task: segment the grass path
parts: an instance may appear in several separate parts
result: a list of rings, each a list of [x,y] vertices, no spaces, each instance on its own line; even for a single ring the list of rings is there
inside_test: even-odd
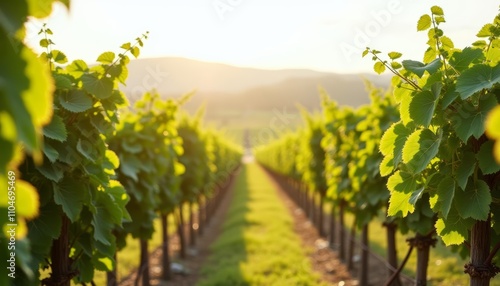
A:
[[[212,252],[203,268],[202,273],[206,278],[200,281],[199,286],[234,285],[323,285],[319,280],[319,275],[313,272],[311,264],[305,249],[302,248],[300,238],[293,232],[293,221],[284,204],[280,201],[276,190],[264,171],[254,163],[244,165],[236,181],[233,198],[221,230],[221,234],[211,247]]]

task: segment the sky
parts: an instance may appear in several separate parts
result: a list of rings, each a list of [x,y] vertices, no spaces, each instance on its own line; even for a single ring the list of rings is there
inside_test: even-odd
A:
[[[446,21],[441,27],[458,48],[466,47],[476,40],[475,35],[484,24],[490,23],[498,12],[499,2],[491,0],[472,1],[386,0],[361,0],[355,1],[337,0],[140,0],[72,0],[69,11],[59,3],[54,5],[53,12],[49,18],[28,21],[26,42],[38,51],[39,30],[43,22],[54,32],[53,39],[56,48],[64,52],[70,60],[83,59],[91,63],[104,51],[119,51],[119,46],[134,39],[149,30],[150,36],[141,52],[140,58],[167,57],[181,57],[212,62],[219,62],[237,66],[267,69],[281,69],[296,68],[330,72],[346,73],[373,72],[371,58],[361,58],[361,53],[366,46],[385,52],[396,51],[403,53],[403,59],[421,60],[426,47],[427,35],[416,31],[416,23],[422,14],[429,13],[431,5],[439,5],[444,9]]]

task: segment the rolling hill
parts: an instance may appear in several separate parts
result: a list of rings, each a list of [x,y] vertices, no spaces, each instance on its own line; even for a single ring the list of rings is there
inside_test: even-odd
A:
[[[387,87],[389,82],[389,77],[363,74],[339,74],[300,69],[280,70],[268,70],[238,67],[217,63],[212,63],[180,58],[151,58],[134,60],[129,64],[129,76],[126,87],[122,88],[132,102],[144,92],[155,88],[162,96],[177,97],[192,90],[196,90],[196,94],[187,106],[188,110],[194,108],[205,102],[210,113],[216,113],[229,110],[239,111],[258,110],[269,110],[273,108],[288,107],[294,107],[298,103],[311,110],[319,107],[318,87],[321,86],[327,90],[331,97],[338,101],[342,105],[358,106],[368,102],[368,97],[364,87],[363,78],[368,79],[378,86]]]

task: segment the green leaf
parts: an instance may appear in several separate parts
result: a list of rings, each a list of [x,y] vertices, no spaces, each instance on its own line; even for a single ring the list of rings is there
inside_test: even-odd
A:
[[[402,68],[402,65],[399,63],[394,61],[392,62],[391,63],[391,67],[394,69],[398,69]]]
[[[53,76],[55,81],[56,87],[56,88],[60,90],[65,89],[72,89],[72,83],[69,75],[61,74],[54,74]]]
[[[440,16],[443,16],[444,14],[444,13],[441,7],[437,6],[432,6],[431,9],[432,14]]]
[[[417,26],[417,31],[421,31],[426,30],[429,28],[430,28],[432,21],[431,17],[429,15],[425,14],[426,15],[422,15],[418,21]]]
[[[89,160],[94,163],[98,160],[99,156],[98,150],[94,147],[92,142],[86,140],[82,140],[82,138],[78,139],[77,148],[78,152],[83,155],[83,156]]]
[[[49,46],[49,41],[46,39],[41,39],[39,43],[40,47],[45,48]]]
[[[500,60],[500,46],[493,46],[489,48],[486,53],[486,57],[485,61],[489,63],[491,65],[498,65]],[[497,41],[499,41],[498,39]],[[500,29],[499,30],[500,32]]]
[[[77,113],[83,112],[93,107],[93,101],[91,97],[82,90],[77,90],[73,89],[68,92],[63,94],[59,96],[59,101],[62,107],[67,110],[72,112]]]
[[[103,165],[104,168],[112,170],[117,169],[119,166],[119,159],[115,152],[114,152],[111,150],[106,150],[105,155],[105,162]]]
[[[83,76],[89,69],[86,63],[82,60],[74,60],[73,62],[66,67],[66,72],[72,76],[77,79]]]
[[[409,200],[409,203],[413,205],[415,205],[422,196],[422,195],[424,192],[424,187],[421,187],[419,188],[413,192]]]
[[[393,216],[400,215],[404,217],[411,213],[415,211],[414,205],[409,202],[414,193],[417,189],[417,182],[416,177],[412,176],[410,173],[404,172],[398,170],[388,179],[387,186],[391,193],[389,201],[388,215]]]
[[[459,95],[458,91],[457,93],[455,89],[456,88],[450,88],[444,93],[442,103],[442,108],[443,110],[447,108],[450,104],[454,102],[455,100]]]
[[[405,127],[404,123],[398,122],[400,123],[394,123],[383,135],[379,146],[381,153],[385,156],[390,156],[393,160],[392,166],[397,166],[401,160],[403,148],[406,141],[408,137],[411,133],[410,129]]]
[[[446,36],[443,36],[440,38],[441,42],[442,48],[446,50],[450,50],[454,48],[454,44],[452,40],[450,38]]]
[[[492,141],[487,141],[481,145],[480,149],[476,156],[479,164],[479,166],[483,174],[492,174],[497,172],[500,171],[500,164],[496,162],[495,157],[491,155],[493,154],[494,142]]]
[[[22,45],[15,51],[13,46],[9,44],[9,39],[4,33],[0,33],[0,43],[4,43],[0,48],[0,61],[2,65],[9,68],[0,70],[0,106],[10,114],[15,123],[18,140],[23,142],[28,151],[34,151],[38,154],[37,150],[41,150],[40,138],[36,133],[41,131],[41,127],[49,122],[52,115],[53,91],[53,84],[48,66],[43,64],[30,49]]]
[[[100,164],[98,165],[94,163],[90,162],[86,162],[84,166],[83,167],[85,171],[85,172],[90,178],[90,182],[91,182],[96,185],[105,186],[109,183],[109,178],[110,174],[104,170],[102,165]]]
[[[51,161],[49,162],[55,163],[56,161],[59,157],[59,152],[46,141],[43,146],[43,152],[47,158]]]
[[[494,139],[500,139],[500,106],[496,106],[488,115],[487,120],[485,124],[485,131],[488,137]]]
[[[410,135],[404,146],[403,151],[403,161],[408,167],[411,171],[415,173],[419,173],[423,171],[430,162],[437,154],[439,150],[439,146],[441,141],[440,137],[430,130],[428,129],[421,129],[417,130]]]
[[[486,221],[490,210],[490,205],[492,201],[490,190],[487,184],[483,180],[478,180],[475,184],[471,180],[463,193],[457,193],[455,197],[455,201],[458,213],[464,218],[472,218],[478,220]]]
[[[413,123],[409,112],[409,108],[413,95],[416,91],[408,92],[400,93],[400,104],[399,109],[401,121],[406,125]],[[397,88],[400,89],[405,89],[403,88]]]
[[[127,140],[123,140],[121,143],[122,146],[124,150],[132,154],[136,154],[142,151],[143,150],[143,146],[139,143],[138,142],[132,143]]]
[[[91,74],[84,74],[81,78],[83,84],[83,88],[91,94],[100,99],[106,99],[112,95],[113,87],[113,82],[108,78],[103,78],[99,79]]]
[[[393,156],[385,156],[380,164],[379,171],[380,171],[380,175],[384,177],[389,175],[393,172],[395,165],[394,167],[394,163]]]
[[[439,70],[439,69],[442,65],[442,61],[438,58],[433,61],[427,64],[422,63],[422,62],[410,60],[404,60],[402,63],[404,68],[409,71],[415,74],[421,78],[424,74],[425,70],[426,71],[430,74],[432,74]]]
[[[17,202],[22,202],[22,204],[16,203],[16,216],[21,217],[28,219],[33,219],[38,215],[39,207],[39,196],[37,191],[34,186],[27,182],[22,180],[16,180],[16,198]]]
[[[376,62],[373,67],[375,72],[379,74],[383,73],[384,72],[386,68],[384,64],[385,63],[380,62]]]
[[[391,52],[389,53],[388,54],[389,58],[392,60],[394,60],[400,58],[402,55],[402,53],[396,52]]]
[[[44,176],[48,179],[52,181],[57,183],[58,182],[63,178],[64,174],[60,164],[57,163],[53,164],[49,162],[45,159],[43,163],[41,166],[36,166],[36,169]]]
[[[141,163],[135,156],[131,155],[127,155],[120,153],[119,152],[120,164],[120,170],[122,173],[136,181],[138,180],[137,174],[139,171],[139,166]]]
[[[468,237],[468,233],[472,226],[474,221],[470,219],[465,219],[460,216],[453,206],[446,219],[439,218],[435,224],[437,233],[441,237],[446,246],[455,245],[459,245],[463,243]]]
[[[91,282],[94,276],[94,266],[90,256],[84,255],[82,255],[79,259],[74,262],[79,272],[79,277],[82,281],[83,282]]]
[[[89,195],[89,190],[88,185],[83,182],[77,180],[69,177],[65,177],[59,184],[53,184],[54,196],[54,200],[58,205],[62,206],[63,211],[72,222],[74,222],[78,219],[79,215],[82,210],[85,197]]]
[[[491,28],[495,27],[491,24],[491,23],[487,23],[489,24],[484,25],[481,29],[477,34],[476,36],[480,38],[489,37],[493,34],[491,32]]]
[[[496,83],[500,82],[500,65],[494,66],[496,67],[491,67],[485,64],[478,64],[464,71],[457,79],[456,90],[460,95],[462,99],[466,99],[475,93],[484,89],[490,89]]]
[[[456,170],[455,177],[456,180],[458,184],[463,191],[466,187],[470,176],[473,174],[476,164],[476,159],[474,153],[470,152],[466,152],[459,158],[461,159],[460,164]]]
[[[108,193],[113,197],[115,204],[119,206],[122,212],[123,218],[125,220],[130,221],[131,219],[130,215],[127,210],[126,206],[130,199],[130,197],[127,193],[123,186],[117,181],[111,180],[110,183],[110,187],[105,191]],[[118,225],[121,225],[121,221],[120,224]]]
[[[128,70],[127,66],[123,65],[121,65],[120,68],[120,73],[117,77],[117,78],[121,83],[125,85],[126,84],[126,80],[128,76]]]
[[[52,59],[57,63],[60,64],[64,64],[68,62],[68,60],[65,54],[62,52],[58,50],[52,50],[50,54]]]
[[[9,34],[13,35],[22,27],[29,12],[28,10],[28,6],[26,1],[15,3],[18,5],[13,5],[9,2],[3,1],[0,4],[0,11],[2,11],[2,18],[1,25],[5,32],[5,36]]]
[[[92,222],[91,222],[94,227],[94,239],[106,245],[110,245],[113,240],[113,236],[112,231],[115,225],[120,225],[123,216],[119,206],[118,207],[109,194],[103,192],[99,192],[97,196],[97,200],[95,206],[95,211],[93,214]]]
[[[137,47],[133,47],[130,51],[132,55],[136,58],[139,56],[140,52],[139,48]]]
[[[428,63],[434,61],[438,55],[437,50],[432,47],[428,47],[425,53],[424,54],[424,60],[423,58],[424,63]]]
[[[438,24],[442,23],[446,22],[444,17],[442,16],[436,16],[434,17],[436,24],[440,25]]]
[[[29,235],[31,246],[34,252],[40,251],[49,253],[53,238],[54,239],[57,239],[60,235],[61,228],[62,224],[62,215],[59,207],[52,202],[51,202],[46,205],[40,209],[40,215],[32,221],[28,223],[29,229]]]
[[[98,258],[94,256],[92,260],[92,264],[94,265],[97,270],[104,271],[110,271],[114,269],[115,265],[115,264],[114,260],[109,257],[105,256]]]
[[[104,255],[108,257],[113,257],[116,253],[116,239],[112,238],[111,241],[111,247],[102,243],[99,241],[95,241],[94,246],[97,251],[93,251],[93,255],[96,256],[100,256]]]
[[[458,136],[463,142],[467,142],[467,140],[473,135],[476,139],[480,138],[485,131],[485,122],[488,114],[497,104],[497,99],[493,96],[489,95],[489,96],[481,98],[477,107],[468,102],[464,102],[459,108],[458,112],[452,117],[453,126]]]
[[[91,124],[102,134],[106,136],[108,136],[114,129],[110,122],[100,113],[98,113],[91,117],[90,120]]]
[[[439,184],[437,188],[438,202],[440,203],[440,207],[439,211],[440,211],[442,216],[446,219],[451,209],[456,187],[454,179],[450,177],[445,177]]]
[[[43,132],[46,137],[62,142],[66,141],[67,135],[67,131],[64,123],[61,117],[57,115],[54,115],[50,123],[43,128]]]
[[[126,50],[127,50],[131,48],[131,44],[132,43],[128,42],[123,44],[119,47]]]
[[[430,124],[434,114],[437,105],[437,101],[438,97],[436,97],[430,90],[424,90],[426,91],[421,91],[417,93],[411,100],[409,110],[411,118],[416,124],[422,125],[427,128]]]
[[[483,58],[484,60],[484,55],[481,49],[467,47],[460,51],[454,52],[451,57],[449,62],[456,70],[461,72],[468,68],[471,63],[473,63],[480,62]]]
[[[483,40],[479,40],[474,42],[471,44],[473,47],[481,48],[479,49],[484,49],[489,44],[485,43],[487,42]]]
[[[97,62],[100,62],[104,64],[112,64],[115,58],[115,53],[111,52],[104,52],[97,58]]]
[[[49,16],[52,12],[52,4],[54,0],[43,1],[29,0],[25,2],[28,3],[29,11],[29,15],[33,16],[37,18],[45,18]]]

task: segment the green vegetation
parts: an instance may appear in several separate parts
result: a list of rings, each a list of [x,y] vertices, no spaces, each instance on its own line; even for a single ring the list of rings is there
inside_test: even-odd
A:
[[[312,272],[310,262],[298,236],[293,231],[293,224],[292,219],[283,203],[279,202],[279,197],[270,180],[264,172],[255,163],[244,166],[235,184],[234,195],[219,237],[211,247],[213,252],[206,263],[202,271],[208,277],[199,283],[200,286],[229,285],[322,285],[319,281],[317,275]]]
[[[344,211],[354,214],[356,226],[363,230],[362,240],[368,243],[367,224],[377,216],[384,217],[387,237],[394,238],[397,232],[414,234],[409,244],[417,253],[415,277],[418,285],[425,284],[428,278],[429,252],[439,239],[450,249],[470,258],[463,271],[469,275],[471,286],[490,286],[490,281],[500,270],[495,264],[500,246],[499,211],[500,163],[494,159],[498,154],[499,125],[500,75],[500,13],[493,22],[485,25],[477,34],[478,40],[462,50],[455,47],[451,39],[445,35],[440,25],[445,22],[444,12],[439,6],[432,6],[429,13],[419,18],[417,30],[428,33],[428,45],[423,61],[407,60],[400,61],[402,54],[398,52],[389,52],[385,61],[380,51],[367,48],[362,56],[371,55],[377,74],[389,69],[394,75],[392,82],[392,95],[381,96],[376,89],[372,89],[371,104],[356,109],[342,108],[325,96],[323,102],[324,124],[315,140],[304,136],[317,130],[310,125],[292,135],[286,136],[257,150],[257,159],[268,168],[296,180],[295,184],[304,186],[305,193],[315,190],[310,178],[326,176],[328,186],[327,196],[338,210],[341,230],[344,223]],[[387,239],[388,262],[396,268],[394,239]],[[361,273],[366,272],[366,252],[361,253]],[[344,236],[340,236],[340,257],[349,260],[344,254]],[[321,139],[325,157],[311,142]],[[306,207],[313,198],[303,195]],[[312,163],[315,168],[304,169],[299,167]],[[309,147],[302,150],[295,147],[299,145]],[[313,158],[303,157],[309,151]],[[362,275],[359,284],[366,284]],[[325,162],[325,168],[316,162]]]

